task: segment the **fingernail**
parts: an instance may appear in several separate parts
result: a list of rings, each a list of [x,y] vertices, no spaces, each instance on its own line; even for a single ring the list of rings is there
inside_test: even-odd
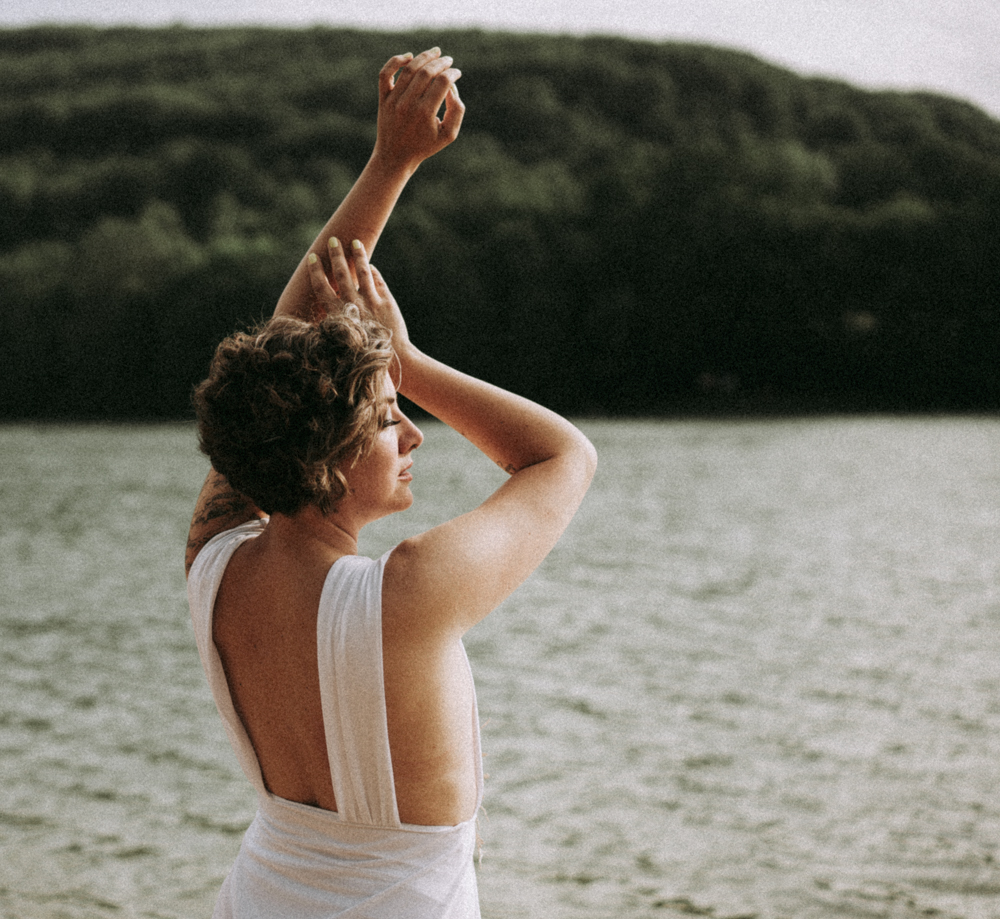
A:
[[[328,242],[329,248],[334,249],[339,248],[339,241],[337,238],[331,237]]]
[[[362,249],[362,245],[359,240],[355,239],[352,243],[352,248],[357,251]]]
[[[318,260],[318,256],[314,253],[309,253],[307,258],[307,262],[310,266],[316,264]]]

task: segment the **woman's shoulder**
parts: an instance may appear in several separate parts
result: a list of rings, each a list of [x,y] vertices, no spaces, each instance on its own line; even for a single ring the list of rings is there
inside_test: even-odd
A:
[[[380,557],[376,558],[358,554],[348,554],[340,556],[330,564],[325,576],[321,602],[323,606],[349,604],[363,601],[381,606],[381,596],[386,565],[393,550],[390,550]]]
[[[212,537],[198,553],[191,567],[188,580],[189,585],[196,584],[221,567],[223,571],[233,553],[246,540],[255,538],[263,533],[267,527],[268,517],[251,520],[221,532]],[[220,579],[223,572],[219,571],[218,575]]]

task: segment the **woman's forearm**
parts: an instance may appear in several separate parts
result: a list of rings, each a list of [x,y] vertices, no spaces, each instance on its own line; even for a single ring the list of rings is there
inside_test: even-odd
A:
[[[542,406],[448,366],[427,355],[411,342],[404,318],[381,273],[372,267],[361,242],[350,247],[350,254],[342,248],[329,251],[333,284],[317,257],[307,268],[314,296],[328,310],[343,307],[343,298],[365,303],[375,316],[390,332],[399,364],[397,391],[463,435],[511,475],[557,458],[568,461],[588,482],[596,463],[596,455],[588,439],[570,422]],[[357,280],[352,279],[351,267]]]
[[[343,245],[359,239],[369,253],[373,250],[405,186],[422,161],[440,151],[457,137],[465,110],[455,85],[462,73],[452,66],[452,57],[442,56],[439,48],[431,48],[415,57],[411,54],[396,55],[385,64],[379,74],[379,102],[376,144],[372,155],[355,184],[320,232],[296,268],[278,301],[275,314],[305,317],[312,294],[308,268],[309,256],[314,255],[329,268],[327,241],[334,237]],[[444,105],[444,119],[437,117]]]
[[[492,460],[511,474],[558,457],[576,456],[582,464],[589,467],[596,463],[596,455],[589,441],[573,424],[543,406],[447,366],[409,345],[400,357],[401,367],[400,393],[464,436]]]
[[[296,268],[278,301],[276,313],[287,313],[311,297],[311,288],[307,264],[308,256],[313,253],[326,262],[328,240],[332,237],[342,241],[361,240],[368,252],[374,248],[406,184],[416,169],[416,164],[409,166],[397,163],[387,163],[375,152],[351,190],[327,222]]]

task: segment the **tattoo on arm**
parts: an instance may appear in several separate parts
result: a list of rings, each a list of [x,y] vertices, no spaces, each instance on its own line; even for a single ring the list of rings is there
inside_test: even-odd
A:
[[[226,485],[225,489],[217,492],[207,498],[193,522],[197,524],[207,524],[220,518],[241,517],[248,515],[253,516],[256,508],[242,495]],[[222,482],[216,482],[217,485],[225,483],[223,478]]]
[[[210,475],[197,506],[192,521],[186,551],[185,563],[187,572],[202,549],[216,534],[262,515],[260,511],[253,502],[232,488],[223,475],[213,471]]]

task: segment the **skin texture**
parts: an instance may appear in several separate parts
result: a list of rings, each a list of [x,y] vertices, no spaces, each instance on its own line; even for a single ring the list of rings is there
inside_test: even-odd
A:
[[[324,230],[359,229],[350,246],[341,245],[335,232],[311,246],[279,302],[276,312],[314,319],[354,302],[392,330],[401,393],[461,433],[510,475],[506,482],[478,508],[399,544],[391,554],[384,573],[382,603],[384,681],[390,746],[400,818],[406,823],[449,826],[473,817],[477,795],[470,715],[474,691],[461,642],[462,635],[513,591],[550,551],[579,506],[597,464],[592,445],[571,423],[538,405],[448,367],[424,354],[410,341],[403,316],[381,275],[369,263],[365,244],[381,231],[401,188],[421,160],[454,140],[464,111],[453,87],[458,73],[436,49],[411,59],[401,55],[389,61],[380,76],[379,140],[372,158],[380,164],[365,173]],[[422,434],[401,412],[388,374],[384,385],[391,400],[374,448],[364,461],[342,468],[350,489],[328,516],[309,506],[293,516],[274,514],[262,535],[241,545],[230,561],[216,601],[213,632],[235,703],[256,751],[267,786],[279,796],[333,810],[337,806],[330,780],[319,697],[315,628],[319,598],[330,566],[345,555],[356,554],[359,534],[366,524],[411,505],[410,483]],[[211,473],[199,499],[189,539],[188,565],[211,536],[262,514],[231,490],[223,477]]]

